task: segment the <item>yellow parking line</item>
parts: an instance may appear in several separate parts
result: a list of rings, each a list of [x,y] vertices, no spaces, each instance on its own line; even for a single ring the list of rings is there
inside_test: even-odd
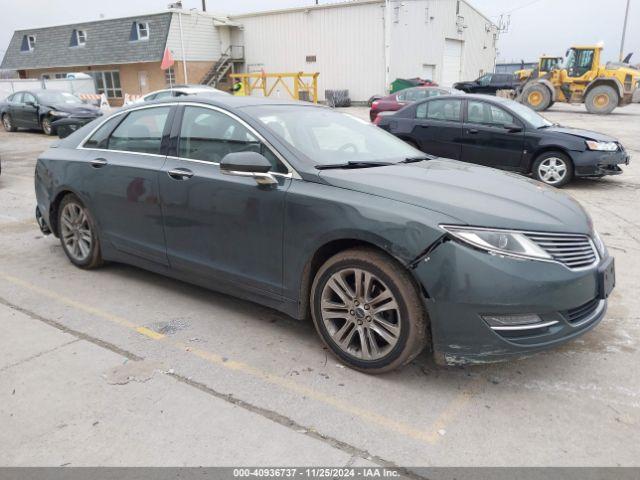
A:
[[[95,316],[118,324],[154,340],[161,340],[185,352],[221,367],[248,375],[284,389],[305,396],[330,406],[337,410],[359,418],[374,425],[429,444],[435,444],[440,436],[437,431],[442,429],[466,406],[473,394],[471,389],[464,390],[457,395],[437,418],[432,426],[425,431],[357,406],[330,395],[298,383],[292,380],[278,376],[242,362],[228,359],[216,353],[196,348],[181,342],[169,340],[166,336],[142,326],[138,326],[131,322],[121,317],[84,304],[52,291],[37,286],[13,276],[0,274],[0,278],[46,297]]]

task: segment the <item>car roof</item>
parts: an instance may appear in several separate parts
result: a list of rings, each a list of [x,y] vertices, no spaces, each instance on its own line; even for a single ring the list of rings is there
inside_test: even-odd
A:
[[[325,108],[324,106],[307,102],[300,101],[266,97],[243,96],[223,95],[213,97],[213,96],[202,97],[197,95],[186,97],[177,97],[150,101],[145,103],[145,105],[163,104],[170,103],[185,103],[183,102],[208,104],[225,108],[240,108],[252,106],[270,105],[273,106],[279,105],[284,106],[307,106]],[[132,104],[131,107],[140,107],[140,104]]]

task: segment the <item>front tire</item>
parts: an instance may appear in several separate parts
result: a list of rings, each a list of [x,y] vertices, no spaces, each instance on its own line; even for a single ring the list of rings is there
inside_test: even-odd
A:
[[[43,131],[46,135],[54,135],[55,131],[51,124],[51,118],[49,117],[43,117],[41,122],[41,126]]]
[[[535,111],[544,111],[552,104],[552,95],[550,89],[543,84],[537,83],[525,88],[522,94],[522,103],[528,106]]]
[[[64,251],[71,262],[79,268],[88,269],[96,268],[102,265],[101,249],[95,222],[90,212],[74,194],[68,194],[63,198],[58,209],[58,234]]]
[[[404,267],[388,256],[372,248],[353,248],[337,254],[329,259],[319,270],[314,280],[311,291],[311,312],[315,327],[324,343],[342,361],[354,369],[375,374],[391,371],[408,363],[420,353],[428,342],[427,317],[418,288]]]
[[[615,109],[619,102],[619,95],[613,87],[606,85],[600,85],[591,89],[586,96],[585,101],[585,106],[588,112],[595,114],[609,114]]]
[[[555,187],[561,187],[570,182],[573,177],[574,170],[572,161],[568,156],[560,152],[551,151],[541,154],[534,163],[533,168],[533,174],[536,179],[548,185]]]
[[[6,132],[15,132],[18,130],[17,129],[13,124],[12,118],[11,118],[10,114],[6,113],[2,116],[2,120],[3,126]]]

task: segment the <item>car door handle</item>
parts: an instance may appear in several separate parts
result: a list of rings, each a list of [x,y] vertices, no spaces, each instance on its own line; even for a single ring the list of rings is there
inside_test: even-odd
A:
[[[419,124],[418,126],[421,128],[429,128],[429,125]]]
[[[472,134],[477,134],[478,132],[478,130],[476,129],[469,129],[468,128],[467,133]]]
[[[91,162],[92,167],[96,168],[100,168],[104,166],[108,163],[106,159],[102,158],[96,158],[92,160],[91,160],[90,164]]]
[[[191,178],[194,174],[191,170],[184,168],[177,168],[170,170],[166,173],[172,178],[178,180],[185,180]]]

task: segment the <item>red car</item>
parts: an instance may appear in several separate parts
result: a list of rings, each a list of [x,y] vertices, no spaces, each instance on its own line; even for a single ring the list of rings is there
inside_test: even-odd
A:
[[[408,104],[434,96],[457,94],[462,94],[463,92],[450,88],[445,87],[423,86],[404,89],[376,100],[372,103],[370,111],[370,120],[374,121],[379,113],[385,111],[396,111]]]

